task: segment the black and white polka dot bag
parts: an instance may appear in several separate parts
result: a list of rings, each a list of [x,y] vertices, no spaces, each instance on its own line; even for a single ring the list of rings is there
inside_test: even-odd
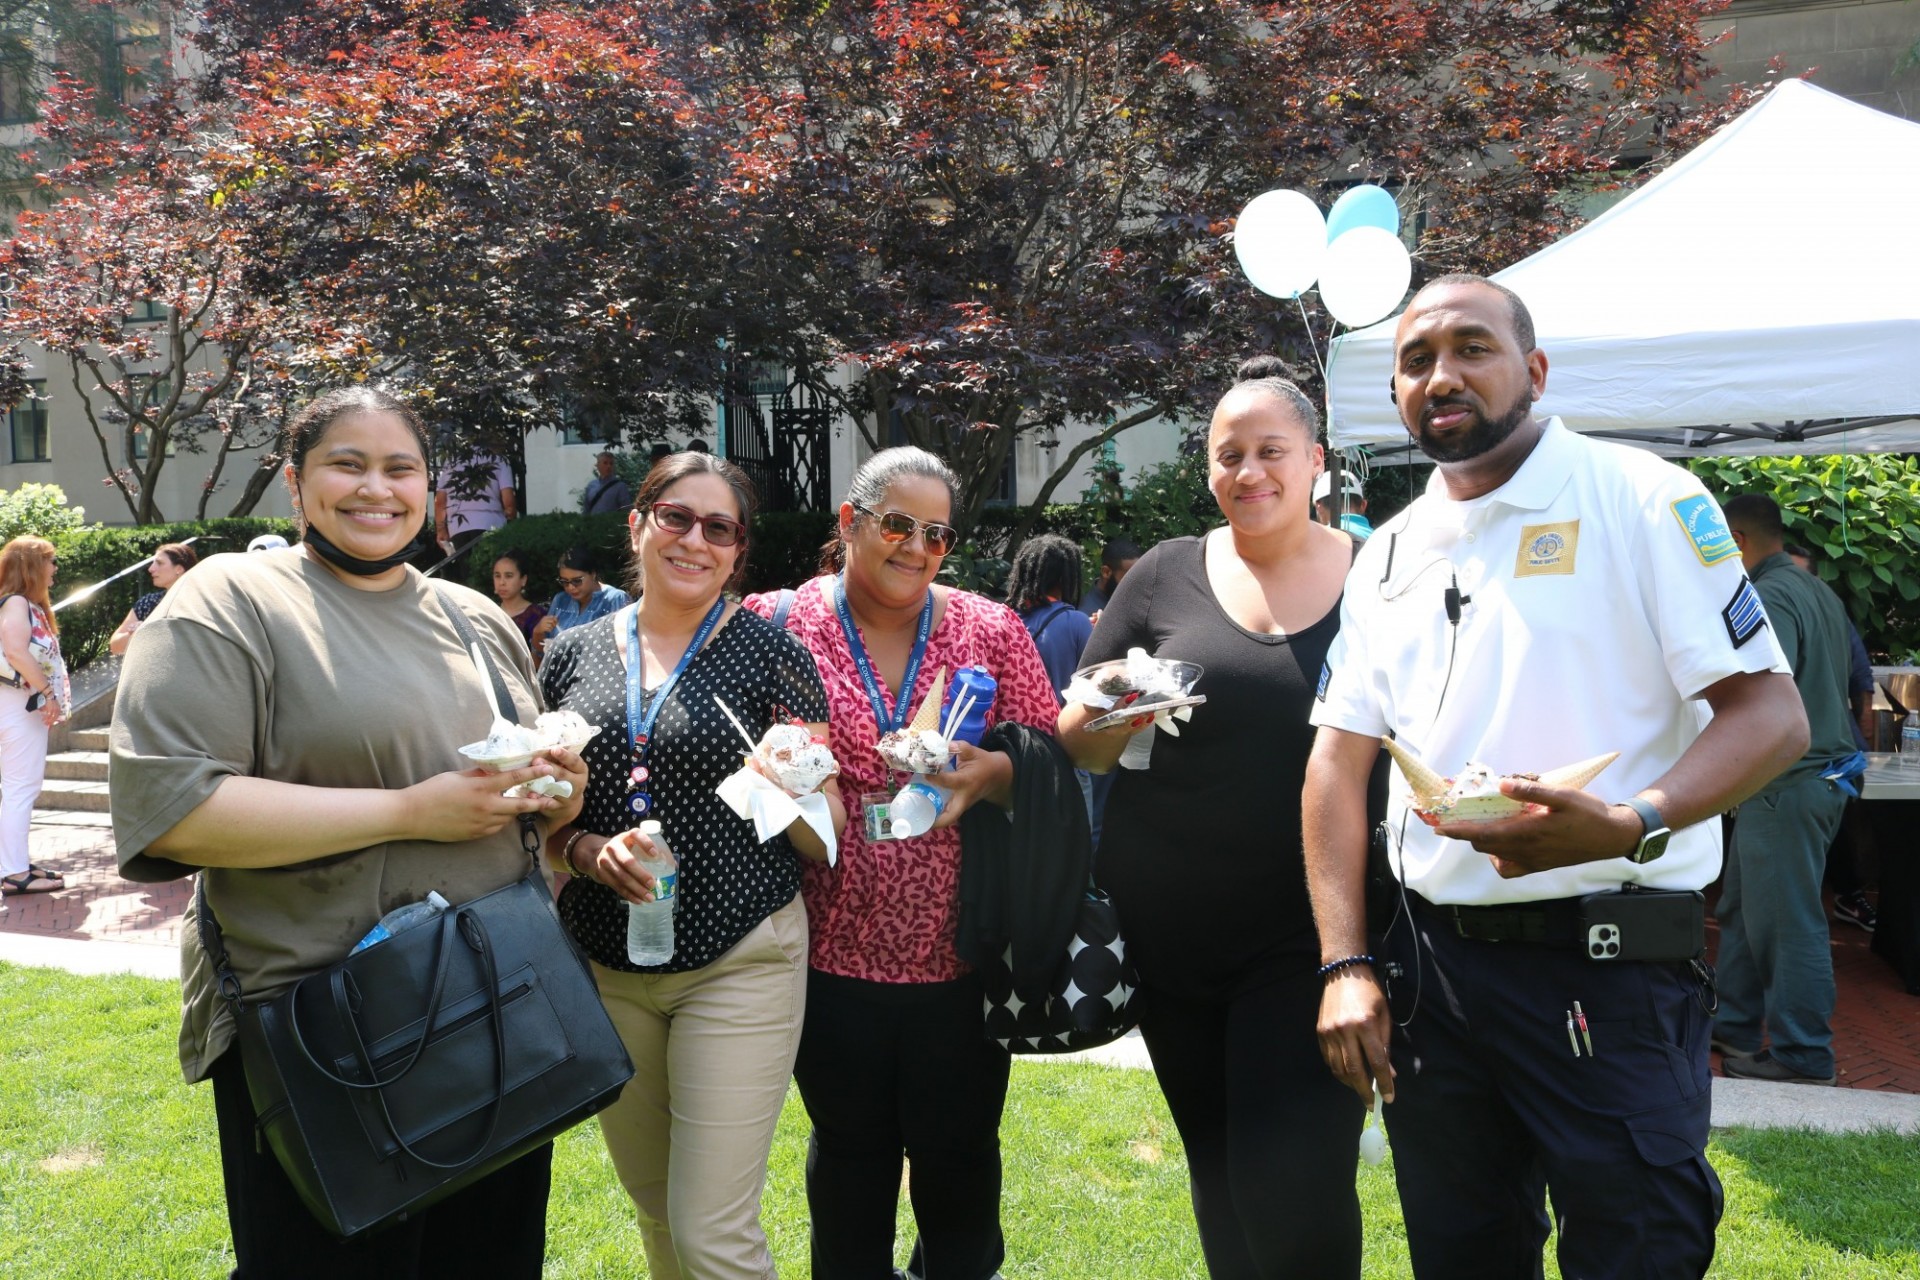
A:
[[[1041,1001],[1023,1001],[1013,990],[1010,950],[999,963],[982,967],[986,1035],[1014,1054],[1056,1054],[1100,1047],[1123,1037],[1136,1023],[1132,1008],[1138,978],[1120,933],[1117,911],[1105,893],[1090,886],[1081,902],[1074,933]]]

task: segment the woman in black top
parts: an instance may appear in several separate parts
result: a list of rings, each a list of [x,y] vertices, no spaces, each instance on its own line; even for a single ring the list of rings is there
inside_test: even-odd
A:
[[[1309,495],[1322,460],[1315,409],[1296,387],[1278,377],[1259,377],[1231,388],[1215,411],[1209,435],[1210,487],[1228,523],[1204,537],[1169,540],[1142,556],[1104,609],[1083,658],[1087,664],[1124,657],[1130,647],[1205,667],[1195,691],[1208,697],[1175,736],[1154,732],[1148,770],[1120,772],[1106,814],[1096,876],[1115,901],[1142,981],[1141,1029],[1188,1155],[1195,1212],[1210,1273],[1216,1279],[1359,1276],[1361,1225],[1353,1178],[1365,1108],[1328,1071],[1318,1049],[1319,961],[1303,866],[1299,801],[1313,733],[1307,714],[1338,619],[1338,607],[1352,552],[1351,538],[1311,521]],[[1135,727],[1089,733],[1081,727],[1099,712],[1071,704],[1061,713],[1060,739],[1082,767],[1110,771]]]
[[[549,706],[575,711],[602,730],[583,750],[590,777],[581,816],[548,845],[573,875],[559,897],[561,919],[592,961],[602,997],[636,1065],[636,1077],[599,1120],[617,1171],[636,1206],[650,1274],[708,1279],[771,1276],[774,1265],[758,1218],[771,1143],[798,1045],[806,992],[807,929],[796,853],[824,859],[826,846],[802,821],[765,843],[714,792],[740,766],[746,745],[721,708],[722,701],[756,737],[777,719],[799,718],[824,736],[827,704],[811,656],[789,634],[723,597],[743,573],[754,500],[750,481],[736,466],[710,455],[686,452],[655,465],[636,499],[630,525],[641,594],[638,603],[550,640],[540,675]],[[679,866],[672,959],[644,968],[627,958],[628,903],[651,901],[655,884],[636,859],[642,819],[656,819]],[[826,791],[836,831],[845,826],[837,785],[829,778]]]
[[[149,577],[156,589],[140,596],[109,639],[109,652],[115,655],[124,655],[133,634],[155,609],[175,582],[197,563],[197,555],[190,546],[180,543],[167,543],[157,549],[148,566]]]

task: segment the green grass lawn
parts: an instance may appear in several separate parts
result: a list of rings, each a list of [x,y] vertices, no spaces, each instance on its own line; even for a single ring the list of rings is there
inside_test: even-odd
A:
[[[209,1088],[183,1086],[175,1063],[176,995],[173,984],[134,978],[84,978],[0,965],[0,1275],[45,1280],[216,1280],[230,1265]],[[1016,1064],[1004,1129],[1009,1279],[1132,1278],[1155,1280],[1205,1276],[1187,1202],[1182,1147],[1149,1073],[1024,1061]],[[1889,1135],[1840,1137],[1788,1132],[1731,1132],[1718,1135],[1711,1156],[1726,1186],[1728,1205],[1714,1275],[1739,1280],[1920,1276],[1920,1141]],[[591,1124],[559,1142],[550,1215],[548,1276],[572,1278],[645,1276],[630,1210]],[[803,1113],[794,1095],[781,1120],[765,1204],[765,1222],[784,1278],[807,1277]],[[1391,1174],[1361,1169],[1368,1277],[1411,1275]],[[903,1211],[901,1259],[912,1236]]]

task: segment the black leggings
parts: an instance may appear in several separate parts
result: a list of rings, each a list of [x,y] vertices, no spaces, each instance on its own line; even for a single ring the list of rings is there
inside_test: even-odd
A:
[[[1300,976],[1276,980],[1217,1003],[1149,990],[1141,1027],[1156,1073],[1186,1149],[1195,1215],[1211,1280],[1339,1280],[1361,1275],[1361,1218],[1355,1183],[1359,1136],[1367,1110],[1356,1095],[1336,1080],[1320,1056],[1316,1026],[1323,983],[1308,969]]]
[[[272,1152],[256,1145],[255,1114],[236,1046],[218,1058],[211,1072],[229,1219],[237,1263],[230,1280],[470,1280],[474,1277],[539,1279],[542,1273],[552,1144],[546,1144],[409,1219],[347,1242],[331,1234],[310,1214]]]
[[[930,1280],[988,1280],[1005,1256],[999,1217],[1001,1170],[998,1129],[1010,1075],[1010,1056],[985,1037],[982,986],[976,977],[934,984],[886,984],[839,977],[812,969],[795,1076],[813,1126],[806,1171],[814,1280],[893,1280],[895,1225],[903,1153],[911,1162],[909,1191],[919,1235],[915,1253],[916,1273]]]

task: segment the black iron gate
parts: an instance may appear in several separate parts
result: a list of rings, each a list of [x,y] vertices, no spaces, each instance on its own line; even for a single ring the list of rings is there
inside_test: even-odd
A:
[[[775,511],[823,510],[831,503],[828,450],[832,411],[821,404],[810,388],[776,381],[736,382],[723,400],[727,458],[747,472],[760,492],[763,509]]]

